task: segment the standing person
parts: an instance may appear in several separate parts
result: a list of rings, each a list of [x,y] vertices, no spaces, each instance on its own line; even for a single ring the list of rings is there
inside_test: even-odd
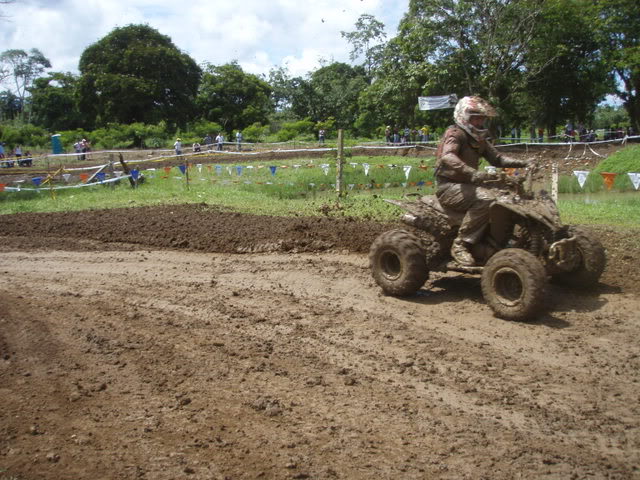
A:
[[[81,155],[83,162],[86,158],[86,153],[90,151],[90,148],[91,146],[89,141],[85,139],[82,139],[81,144],[81,149],[82,155]]]
[[[436,155],[436,168],[435,172],[437,185],[436,195],[441,205],[456,210],[466,212],[451,248],[451,255],[455,261],[462,265],[471,266],[476,263],[471,251],[471,246],[480,240],[489,218],[489,210],[498,192],[490,188],[486,182],[492,179],[494,174],[478,171],[480,157],[484,158],[493,166],[503,168],[525,167],[529,162],[506,157],[499,153],[490,142],[487,121],[496,114],[492,106],[482,98],[475,96],[461,98],[454,110],[455,125],[448,128],[439,144]]]
[[[386,126],[385,131],[385,135],[386,143],[388,144],[392,143],[392,139],[391,134],[392,136],[392,131],[390,126]]]
[[[241,146],[243,138],[241,131],[237,131],[236,135],[236,139],[237,151],[241,151]]]
[[[539,127],[538,130],[538,141],[539,143],[543,143],[544,137],[544,129],[543,127]]]
[[[0,142],[0,160],[4,158],[5,156],[5,152],[4,143],[2,142]]]
[[[74,143],[73,148],[74,146],[74,150],[77,155],[77,159],[81,161],[82,157],[80,154],[82,150],[81,142],[79,139],[78,141]]]
[[[176,156],[177,155],[182,155],[182,145],[181,138],[177,138],[174,144],[174,148]]]
[[[320,129],[318,135],[319,143],[320,145],[324,145],[325,141],[325,131],[324,129]]]
[[[211,136],[211,134],[207,133],[207,134],[204,138],[202,143],[206,146],[207,150],[210,151],[212,147],[210,146],[213,144],[213,140]]]
[[[221,133],[220,131],[216,137],[217,150],[220,151],[222,151],[223,150],[224,138],[222,131]]]

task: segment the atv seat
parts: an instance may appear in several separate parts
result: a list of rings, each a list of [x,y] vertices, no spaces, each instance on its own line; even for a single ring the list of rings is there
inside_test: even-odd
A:
[[[428,195],[420,197],[420,202],[423,203],[434,210],[445,216],[451,226],[456,227],[460,226],[466,212],[462,211],[455,210],[447,207],[443,207],[439,202],[435,195]]]

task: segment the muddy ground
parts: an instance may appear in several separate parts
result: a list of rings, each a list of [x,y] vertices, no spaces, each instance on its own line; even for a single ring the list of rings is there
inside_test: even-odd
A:
[[[372,281],[365,254],[374,236],[391,226],[345,219],[277,218],[233,214],[204,204],[59,214],[19,214],[0,217],[0,405],[0,479],[388,479],[640,479],[640,280],[638,232],[599,228],[594,231],[608,249],[609,262],[600,284],[588,292],[556,287],[548,295],[548,312],[531,322],[509,322],[495,318],[483,302],[478,279],[461,274],[434,274],[416,297],[403,299],[384,296]]]

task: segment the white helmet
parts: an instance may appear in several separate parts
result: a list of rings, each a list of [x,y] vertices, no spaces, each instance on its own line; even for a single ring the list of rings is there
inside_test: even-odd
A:
[[[470,118],[475,115],[479,115],[487,117],[496,117],[495,109],[486,101],[480,97],[476,96],[466,96],[459,100],[454,111],[454,120],[457,125],[468,133],[478,141],[485,139],[488,133],[488,129],[474,127],[470,122]]]

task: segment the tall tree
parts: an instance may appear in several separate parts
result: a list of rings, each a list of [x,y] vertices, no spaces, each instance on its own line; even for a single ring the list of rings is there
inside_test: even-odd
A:
[[[19,49],[8,50],[0,54],[0,65],[5,66],[0,68],[9,72],[9,76],[13,77],[15,92],[20,101],[22,107],[22,115],[24,115],[25,98],[31,85],[36,77],[42,73],[47,68],[51,68],[51,62],[44,56],[40,50],[33,48],[29,52]]]
[[[266,123],[268,116],[273,110],[270,97],[271,93],[271,88],[268,83],[253,74],[245,73],[237,62],[233,62],[219,66],[208,65],[205,69],[197,99],[198,108],[205,119],[217,122],[228,132],[237,129],[242,129],[257,122]]]
[[[20,100],[14,93],[9,90],[4,91],[0,92],[0,120],[12,120],[18,117],[22,109],[22,105]]]
[[[36,79],[31,90],[32,123],[44,127],[51,131],[78,129],[82,124],[75,93],[78,82],[78,77],[70,73],[52,72],[47,76]]]
[[[636,131],[640,131],[640,15],[638,11],[638,4],[636,0],[599,0],[594,3],[597,10],[597,17],[600,21],[598,30],[604,56],[611,70],[616,75],[618,82],[614,92],[623,100],[624,106]]]
[[[371,78],[372,71],[379,65],[386,36],[384,23],[377,20],[373,15],[367,14],[362,14],[356,22],[355,26],[356,30],[351,32],[342,31],[341,35],[352,45],[352,49],[350,53],[350,60],[354,61],[360,57],[364,57],[364,65],[367,75]]]
[[[79,86],[79,98],[81,111],[88,119],[88,127],[104,125],[111,122],[126,124],[136,122],[151,124],[166,121],[168,125],[185,125],[193,116],[195,98],[200,80],[201,70],[189,55],[180,51],[169,38],[148,25],[131,25],[117,28],[97,42],[85,49],[80,59],[79,68],[81,75]]]
[[[334,63],[321,67],[310,74],[308,79],[298,78],[294,79],[296,87],[292,103],[292,110],[301,118],[311,118],[314,122],[324,121],[331,117],[335,119],[337,128],[352,128],[357,117],[357,102],[360,92],[369,86],[363,67],[353,67],[347,64],[339,62]]]

